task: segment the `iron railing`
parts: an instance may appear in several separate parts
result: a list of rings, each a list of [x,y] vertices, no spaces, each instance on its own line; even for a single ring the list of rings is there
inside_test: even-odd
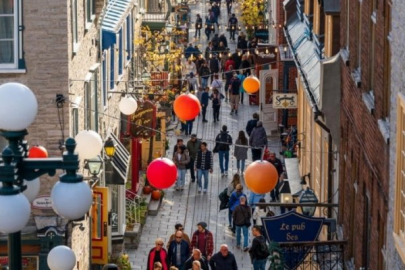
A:
[[[341,270],[345,269],[344,249],[348,241],[323,241],[321,242],[287,242],[279,243],[280,248],[283,250],[282,255],[285,267],[285,269],[304,270]]]

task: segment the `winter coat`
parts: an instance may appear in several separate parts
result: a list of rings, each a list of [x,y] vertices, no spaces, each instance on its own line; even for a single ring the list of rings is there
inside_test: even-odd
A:
[[[178,246],[176,240],[172,240],[170,244],[168,251],[168,262],[169,266],[172,266],[183,265],[190,255],[189,244],[184,240],[183,239],[180,243],[180,262],[177,262],[176,258],[177,256],[177,250]]]
[[[194,161],[199,150],[200,150],[201,142],[200,140],[196,139],[196,141],[189,140],[187,143],[187,149],[189,153],[190,158],[194,159]]]
[[[232,211],[240,204],[240,200],[239,200],[241,196],[245,196],[243,197],[247,198],[245,194],[242,192],[238,193],[236,190],[232,192],[229,201],[229,206],[231,211]]]
[[[207,108],[209,101],[209,93],[207,92],[203,92],[201,95],[200,104],[201,102],[202,107],[203,107]]]
[[[221,131],[217,136],[215,140],[216,142],[214,149],[217,150],[214,152],[221,151],[228,151],[230,150],[230,146],[232,143],[232,137],[230,136],[228,131]]]
[[[223,42],[224,46],[224,47],[228,47],[227,39],[224,34],[221,34],[219,37],[219,41],[222,42]]]
[[[210,70],[208,66],[201,66],[201,68],[199,70],[199,76],[204,78],[208,78],[210,74]]]
[[[211,71],[211,73],[218,73],[220,70],[220,60],[219,62],[218,58],[214,58],[209,61],[209,67]]]
[[[253,129],[251,134],[249,138],[249,145],[253,147],[260,147],[267,146],[267,135],[265,130],[262,126],[260,127],[256,127]]]
[[[246,160],[247,158],[248,146],[246,143],[246,147],[240,146],[238,145],[242,145],[242,143],[240,139],[237,139],[235,143],[234,150],[234,155],[237,160]]]
[[[191,257],[185,262],[183,269],[183,270],[187,270],[192,269],[192,266],[194,259],[195,258]],[[199,260],[199,261],[201,265],[201,270],[209,270],[209,268],[207,260],[203,257]]]
[[[260,226],[264,225],[262,223],[261,217],[266,217],[268,212],[268,208],[262,209],[258,206],[256,206],[254,211],[253,214],[253,221],[254,219],[256,221],[256,225]]]
[[[246,127],[246,131],[249,136],[250,136],[252,131],[257,125],[257,122],[260,121],[256,119],[252,119],[248,121]]]
[[[156,248],[152,248],[149,253],[147,263],[147,270],[153,270],[154,268],[154,262],[156,251],[157,253]],[[163,247],[160,251],[160,261],[163,267],[162,269],[164,270],[168,270],[167,259],[167,253],[165,249]]]
[[[186,153],[181,154],[180,160],[179,161],[178,154],[179,153],[175,153],[173,158],[173,162],[175,163],[177,168],[181,170],[185,170],[186,169],[186,165],[190,162],[190,158],[188,154]]]
[[[236,260],[234,254],[229,251],[227,256],[225,257],[219,252],[213,255],[209,263],[211,270],[238,270],[238,268]]]
[[[245,204],[246,205],[239,205],[232,211],[232,215],[234,222],[235,225],[238,226],[246,226],[246,223],[251,220],[252,215],[251,214],[251,208]]]

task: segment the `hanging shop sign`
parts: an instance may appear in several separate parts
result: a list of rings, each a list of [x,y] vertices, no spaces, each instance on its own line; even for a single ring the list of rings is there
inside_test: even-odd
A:
[[[267,29],[257,29],[255,32],[255,37],[258,39],[264,40],[268,40],[269,36],[269,30]]]
[[[273,101],[272,99],[273,108],[278,109],[293,109],[297,108],[297,94],[283,93],[276,93],[278,94],[273,94]]]
[[[156,126],[156,107],[153,103],[149,101],[145,101],[145,102],[138,104],[138,108],[136,112],[129,116],[130,128],[130,135],[134,137],[141,138],[147,138],[151,137],[155,135],[155,131],[154,130]]]
[[[151,82],[152,86],[158,86],[163,87],[163,88],[168,86],[168,82],[169,76],[168,72],[151,72]]]
[[[317,218],[305,216],[294,211],[291,211],[278,216],[268,217],[262,218],[267,239],[271,241],[279,243],[292,242],[312,242],[317,240],[322,228],[324,222],[324,218]],[[294,252],[283,252],[285,266],[287,269],[292,270],[296,269],[303,261],[312,248],[312,246],[306,247],[298,246],[300,247],[294,248]]]
[[[39,209],[52,209],[52,204],[51,197],[49,196],[38,196],[32,203],[32,208]]]

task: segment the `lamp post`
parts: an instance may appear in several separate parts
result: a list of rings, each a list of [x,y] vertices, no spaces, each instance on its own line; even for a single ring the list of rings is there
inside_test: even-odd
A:
[[[302,213],[305,215],[309,216],[313,216],[315,212],[316,208],[315,204],[319,203],[318,202],[318,200],[314,192],[311,188],[307,187],[307,189],[301,193],[301,195],[299,201],[301,203],[312,203],[315,205],[313,206],[301,206]]]
[[[36,117],[38,106],[35,96],[29,88],[19,83],[7,83],[0,86],[0,135],[8,140],[8,145],[2,152],[2,161],[0,165],[0,181],[3,185],[0,189],[0,232],[8,233],[8,246],[9,268],[15,270],[22,270],[21,231],[26,225],[30,216],[30,204],[26,197],[21,193],[24,188],[22,180],[32,181],[42,175],[47,174],[54,177],[58,168],[66,171],[59,176],[59,180],[53,188],[51,193],[52,207],[57,214],[70,220],[74,220],[84,216],[90,209],[92,202],[92,192],[88,184],[83,181],[83,176],[76,173],[79,168],[79,155],[75,153],[76,141],[71,138],[67,139],[65,144],[66,148],[62,158],[51,158],[33,159],[27,158],[29,149],[24,137],[28,134],[27,129]]]

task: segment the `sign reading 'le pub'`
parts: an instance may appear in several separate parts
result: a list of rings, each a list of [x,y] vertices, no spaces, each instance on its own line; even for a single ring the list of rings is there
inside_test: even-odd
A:
[[[309,242],[316,241],[319,235],[324,222],[324,218],[317,218],[305,216],[294,211],[290,211],[283,215],[262,218],[267,238],[271,241],[280,243],[285,242]],[[286,268],[292,270],[297,268],[299,264],[303,261],[312,247],[298,247],[292,252],[284,252],[283,256]]]
[[[151,137],[155,135],[155,131],[154,130],[156,126],[156,107],[151,101],[146,101],[142,103],[138,103],[138,108],[136,112],[132,115],[128,116],[130,124],[130,133],[133,137],[142,138],[147,138]]]

